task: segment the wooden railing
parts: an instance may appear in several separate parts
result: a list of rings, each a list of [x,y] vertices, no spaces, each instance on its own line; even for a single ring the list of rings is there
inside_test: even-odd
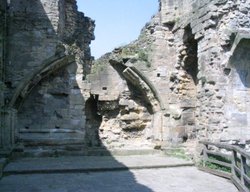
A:
[[[203,144],[203,159],[201,167],[202,170],[224,177],[230,178],[232,181],[241,192],[250,192],[250,154],[243,149],[235,145],[232,145],[220,143],[216,143],[205,141],[200,141],[201,144]]]

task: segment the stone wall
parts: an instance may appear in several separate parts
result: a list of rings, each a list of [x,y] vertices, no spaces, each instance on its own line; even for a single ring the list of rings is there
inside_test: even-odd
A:
[[[160,110],[150,112],[151,122],[147,129],[149,134],[146,138],[140,137],[143,141],[147,140],[157,144],[159,140],[163,145],[167,143],[177,143],[197,141],[201,139],[210,139],[216,141],[249,141],[249,116],[247,95],[249,91],[248,84],[248,67],[249,60],[247,52],[249,48],[249,2],[242,0],[211,0],[185,0],[180,1],[162,0],[160,4],[160,12],[154,16],[150,23],[146,24],[138,40],[126,46],[115,49],[112,53],[96,62],[95,67],[107,71],[97,75],[101,79],[110,76],[116,78],[115,72],[120,74],[120,82],[126,81],[126,67],[133,68],[140,72],[143,78],[141,84],[147,83],[154,90],[152,100],[148,100],[147,94],[136,87],[143,96],[139,98],[150,106],[154,106],[154,99],[159,102]],[[92,92],[97,95],[106,95],[98,101],[107,102],[111,98],[116,98],[119,102],[123,97],[111,83],[119,80],[99,81],[93,80]],[[133,81],[141,78],[132,75]],[[116,68],[114,63],[119,63],[120,67]],[[153,124],[155,118],[158,123]],[[98,74],[94,70],[92,74]],[[102,87],[108,87],[105,91]],[[130,88],[129,93],[134,92]]]
[[[93,32],[94,28],[94,22],[83,14],[77,11],[76,0],[36,0],[31,2],[24,0],[14,1],[10,1],[8,13],[8,41],[7,48],[8,52],[5,64],[5,84],[7,88],[7,93],[5,97],[6,104],[5,108],[17,110],[17,123],[15,126],[15,143],[23,144],[26,146],[37,146],[83,144],[85,139],[85,99],[89,94],[83,92],[86,88],[83,81],[90,70],[92,60],[89,45],[94,38]],[[11,125],[4,123],[6,128]]]
[[[45,0],[30,2],[20,0],[16,1],[11,1],[9,15],[10,15],[9,22],[9,50],[11,47],[11,51],[8,56],[7,75],[6,80],[8,83],[10,88],[16,88],[21,80],[30,73],[40,67],[43,61],[55,55],[60,54],[60,46],[63,45],[67,50],[68,54],[76,53],[78,57],[85,56],[86,62],[91,59],[88,45],[93,37],[93,26],[92,21],[81,13],[77,12],[76,1],[60,0],[47,1]],[[89,68],[89,62],[84,68]],[[78,58],[78,63],[82,64]],[[92,31],[89,33],[85,31]],[[86,73],[87,69],[83,72]]]
[[[92,58],[90,52],[89,44],[94,37],[93,32],[94,25],[93,21],[77,11],[76,1],[68,0],[38,0],[30,2],[24,0],[10,1],[8,16],[8,49],[7,59],[4,64],[5,72],[5,84],[7,88],[5,102],[8,110],[6,122],[9,122],[9,130],[13,130],[13,125],[7,120],[14,117],[17,108],[17,125],[15,129],[16,142],[29,146],[46,146],[51,149],[55,146],[70,147],[80,145],[80,149],[87,147],[125,148],[140,149],[144,147],[157,148],[173,144],[184,143],[188,144],[203,139],[209,139],[215,141],[249,141],[250,137],[249,124],[249,63],[250,58],[247,53],[249,49],[250,25],[249,19],[250,9],[250,2],[243,0],[161,0],[159,12],[146,24],[137,40],[128,45],[114,49],[112,53],[106,54],[96,61],[91,70]]]
[[[235,36],[241,37],[243,33],[244,39],[248,39],[249,31],[249,5],[249,1],[231,1],[227,0],[223,1],[216,0],[212,1],[182,1],[186,11],[182,11],[182,6],[177,6],[169,1],[165,2],[163,1],[162,5],[167,4],[167,6],[163,8],[161,13],[162,25],[172,32],[177,61],[175,64],[175,73],[178,78],[177,86],[185,87],[186,83],[182,82],[183,72],[191,76],[194,81],[188,87],[195,90],[187,90],[190,96],[186,98],[189,102],[193,103],[192,106],[195,110],[185,118],[187,106],[185,107],[181,115],[184,121],[189,120],[195,123],[195,127],[190,127],[188,121],[185,127],[188,137],[197,137],[198,139],[227,140],[249,140],[248,103],[247,99],[244,95],[248,92],[247,79],[248,70],[247,61],[249,61],[243,50],[247,50],[247,40],[238,44],[236,49],[232,48],[236,42]],[[176,13],[173,15],[168,14],[168,9],[163,9],[172,6],[176,7]],[[196,49],[197,61],[190,59],[190,55],[195,54],[195,50],[191,53],[189,49]],[[177,96],[180,98],[178,102],[185,103],[185,99],[184,92]],[[177,97],[172,94],[171,98]],[[192,5],[187,7],[186,3]],[[188,35],[190,40],[186,40]]]
[[[95,138],[98,138],[102,144],[107,148],[124,148],[145,147],[152,147],[152,131],[151,129],[153,121],[152,115],[153,111],[152,107],[144,94],[141,86],[138,85],[145,82],[135,80],[138,76],[132,71],[129,72],[130,68],[126,66],[114,59],[113,67],[109,65],[109,55],[102,56],[101,63],[94,65],[92,72],[93,72],[88,78],[90,85],[90,94],[95,98],[95,102],[97,107],[95,113],[99,114],[100,117],[98,126],[93,131],[93,128],[88,130],[91,136],[89,138],[93,138],[91,143],[94,143]],[[147,86],[146,85],[142,87],[146,89],[145,91],[149,91]],[[93,122],[88,125],[93,126]]]

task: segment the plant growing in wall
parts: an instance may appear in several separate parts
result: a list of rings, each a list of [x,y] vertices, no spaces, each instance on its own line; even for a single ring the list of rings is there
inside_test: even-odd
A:
[[[148,62],[148,54],[142,50],[139,50],[138,54],[138,58],[143,61]]]
[[[123,48],[121,53],[121,57],[126,58],[126,57],[135,59],[140,61],[144,61],[145,62],[147,67],[151,67],[151,65],[149,61],[149,56],[148,51],[149,53],[148,49],[144,49],[140,48],[140,46],[136,44],[134,44]]]

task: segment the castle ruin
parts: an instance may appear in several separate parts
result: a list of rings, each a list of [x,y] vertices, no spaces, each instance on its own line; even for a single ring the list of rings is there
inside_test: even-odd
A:
[[[146,24],[137,40],[128,45],[114,49],[114,51],[106,54],[96,61],[91,56],[89,45],[94,38],[94,21],[77,11],[76,0],[36,0],[31,2],[26,0],[0,0],[0,7],[0,113],[0,151],[7,154],[13,150],[39,152],[68,151],[83,151],[90,148],[127,149],[163,148],[175,144],[190,145],[194,148],[199,140],[205,140],[229,142],[250,142],[250,75],[250,57],[248,53],[250,49],[250,1],[243,0],[159,0],[159,12],[153,16],[150,22]]]

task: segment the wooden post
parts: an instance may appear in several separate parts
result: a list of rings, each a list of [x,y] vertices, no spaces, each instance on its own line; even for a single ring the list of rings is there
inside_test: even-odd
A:
[[[237,152],[234,150],[232,150],[232,166],[231,170],[232,174],[233,177],[237,178],[236,171],[235,170],[235,166],[237,166],[236,161],[237,163]]]
[[[244,176],[246,173],[245,166],[246,168],[246,159],[241,153],[240,161],[241,159],[241,168],[240,166],[241,172],[241,182],[244,186],[245,185],[245,181]]]
[[[204,148],[203,146],[203,167],[207,166],[206,165],[206,163],[208,159],[208,153],[207,155],[208,145],[207,144],[203,144]]]

